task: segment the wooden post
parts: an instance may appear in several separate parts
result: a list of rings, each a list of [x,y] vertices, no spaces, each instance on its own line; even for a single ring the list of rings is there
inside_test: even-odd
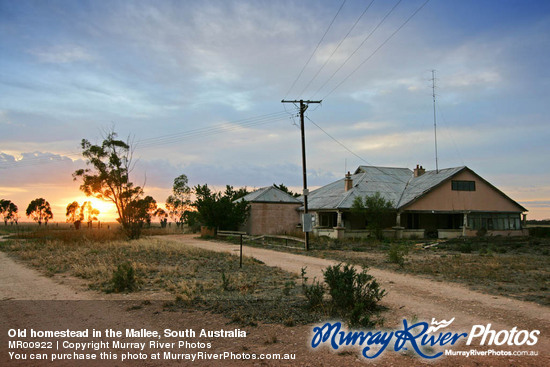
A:
[[[282,100],[281,103],[300,103],[300,122],[301,134],[302,156],[302,163],[303,185],[304,209],[304,214],[308,214],[308,196],[309,192],[307,186],[307,178],[306,159],[305,136],[304,118],[304,114],[308,107],[312,103],[321,103],[321,100],[317,101],[312,101],[296,100],[292,101]],[[305,231],[305,248],[307,252],[309,249],[309,231]]]
[[[240,268],[242,268],[242,256],[243,240],[243,236],[244,235],[240,234]]]

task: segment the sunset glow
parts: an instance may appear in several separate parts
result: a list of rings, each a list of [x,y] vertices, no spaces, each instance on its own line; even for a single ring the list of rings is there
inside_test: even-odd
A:
[[[388,167],[413,167],[419,164],[430,170],[436,169],[435,144],[439,168],[467,166],[527,209],[527,219],[550,219],[550,189],[548,109],[550,2],[537,0],[487,1],[421,1],[377,2],[347,1],[328,31],[339,4],[328,1],[253,2],[248,0],[201,2],[179,1],[96,1],[91,7],[87,2],[63,1],[3,1],[0,16],[5,36],[0,38],[0,96],[0,198],[12,200],[19,208],[22,221],[29,201],[42,197],[51,203],[55,221],[64,222],[67,203],[88,201],[71,175],[86,166],[80,144],[83,138],[95,144],[101,142],[103,133],[112,127],[123,141],[130,137],[135,144],[132,182],[162,205],[170,193],[174,178],[186,173],[190,186],[201,185],[257,188],[282,183],[289,187],[301,187],[302,179],[299,123],[295,106],[281,104],[281,99],[323,101],[307,111],[305,130],[307,150],[307,179],[310,186],[324,186],[363,164]],[[95,200],[102,222],[116,219],[113,205]],[[437,117],[437,135],[433,118]]]
[[[92,207],[99,210],[100,214],[98,215],[98,219],[103,222],[110,222],[115,221],[118,216],[117,212],[116,207],[112,202],[103,201],[98,199],[84,196],[80,196],[72,201],[77,201],[81,206],[85,201],[91,201]]]

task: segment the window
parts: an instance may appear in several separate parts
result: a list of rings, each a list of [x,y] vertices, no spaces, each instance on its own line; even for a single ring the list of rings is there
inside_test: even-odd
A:
[[[475,181],[463,181],[453,180],[452,183],[452,190],[457,191],[476,191],[475,185]]]
[[[496,213],[472,213],[468,215],[469,227],[474,230],[478,230],[483,228],[489,230],[517,230],[521,229],[521,221],[520,214],[516,214]]]
[[[337,225],[337,213],[335,212],[320,212],[319,215],[319,226],[324,227],[336,227]]]

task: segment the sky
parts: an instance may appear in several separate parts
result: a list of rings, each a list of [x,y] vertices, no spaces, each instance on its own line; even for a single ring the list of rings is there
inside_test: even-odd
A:
[[[329,183],[362,165],[436,169],[433,88],[435,83],[438,168],[467,166],[529,210],[527,219],[550,219],[550,122],[549,111],[550,67],[550,1],[431,0],[263,1],[56,1],[0,0],[0,196],[17,204],[22,215],[30,201],[41,196],[51,203],[55,221],[64,222],[67,203],[87,200],[71,173],[86,166],[79,147],[82,138],[98,144],[111,128],[135,146],[132,180],[162,204],[167,199],[175,177],[185,173],[191,186],[205,183],[217,189],[229,185],[251,189],[282,183],[301,192],[302,179],[300,133],[296,107],[280,100],[323,100],[308,107],[305,119],[308,184],[312,189]],[[108,206],[95,201],[101,212],[100,219],[111,220]]]

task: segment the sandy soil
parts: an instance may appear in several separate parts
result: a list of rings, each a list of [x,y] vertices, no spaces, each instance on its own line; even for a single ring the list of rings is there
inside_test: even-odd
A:
[[[130,328],[162,331],[167,328],[174,330],[217,330],[221,329],[232,330],[237,327],[222,316],[193,310],[170,312],[164,309],[162,299],[172,299],[168,294],[160,293],[153,294],[107,295],[87,290],[82,280],[68,277],[47,278],[0,253],[0,365],[86,365],[119,365],[160,366],[176,364],[191,365],[326,366],[377,364],[375,365],[418,365],[430,363],[409,353],[401,354],[387,350],[383,356],[371,362],[359,357],[359,349],[354,349],[338,354],[324,348],[313,350],[309,347],[312,326],[286,327],[279,325],[262,325],[242,329],[247,331],[247,338],[189,338],[190,342],[211,343],[211,349],[191,349],[186,352],[196,351],[246,353],[296,353],[296,360],[290,362],[265,360],[212,362],[138,361],[123,363],[116,361],[80,362],[73,361],[33,363],[9,360],[8,337],[8,329],[63,330],[105,329],[124,330]],[[473,292],[459,285],[433,281],[371,268],[371,272],[388,292],[383,302],[390,310],[384,314],[386,328],[402,327],[402,319],[425,321],[455,319],[448,331],[469,332],[473,325],[491,325],[491,330],[540,330],[539,342],[533,347],[484,347],[476,346],[476,350],[533,350],[539,352],[539,356],[459,357],[441,357],[431,364],[446,366],[466,365],[516,366],[550,366],[550,338],[550,309],[535,304]],[[306,265],[309,278],[322,278],[321,270],[335,261],[254,248],[244,246],[244,255],[254,257],[269,265],[299,274]],[[238,254],[239,246],[198,240],[190,236],[168,236],[169,240],[206,249]],[[469,350],[473,347],[463,345],[451,347],[456,350]],[[140,339],[122,337],[121,341],[144,341]],[[160,341],[173,341],[162,337]],[[145,350],[150,353],[160,350]],[[152,300],[145,303],[141,300]]]

